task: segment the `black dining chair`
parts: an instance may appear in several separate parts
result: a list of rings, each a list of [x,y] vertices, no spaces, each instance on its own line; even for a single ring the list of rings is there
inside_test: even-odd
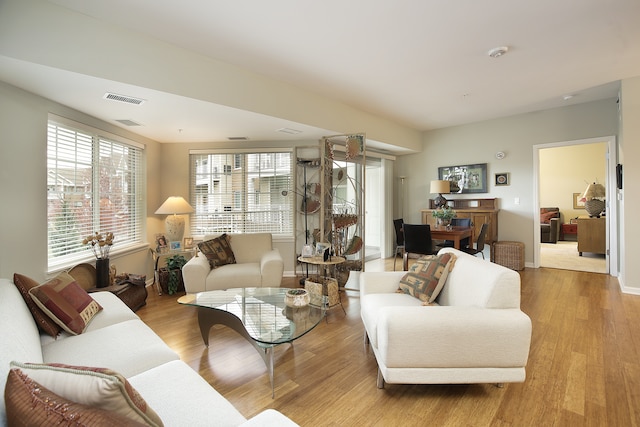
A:
[[[430,226],[427,224],[404,224],[403,226],[405,249],[403,257],[403,270],[408,271],[408,260],[409,254],[430,255],[435,254],[431,235]]]
[[[471,227],[471,218],[454,218],[450,220],[452,226],[458,226]],[[472,245],[468,237],[460,240],[460,246],[461,250],[464,248],[471,247]],[[445,241],[437,245],[438,248],[447,247],[454,247],[454,241],[450,240],[445,240]]]
[[[483,259],[485,258],[483,251],[484,249],[486,236],[489,225],[488,223],[482,224],[480,233],[476,242],[476,247],[475,249],[471,246],[461,249],[462,251],[470,254],[476,256],[478,253],[482,255]]]
[[[396,237],[396,240],[394,256],[394,272],[396,269],[396,260],[399,252],[402,256],[404,253],[404,249],[405,247],[404,242],[404,238],[403,225],[404,223],[402,218],[398,219],[393,220]]]

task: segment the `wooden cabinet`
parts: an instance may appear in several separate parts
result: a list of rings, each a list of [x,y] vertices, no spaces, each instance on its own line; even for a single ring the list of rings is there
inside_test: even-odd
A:
[[[601,217],[602,218],[578,218],[578,250],[580,257],[585,252],[600,254],[606,254],[606,219]]]
[[[456,217],[461,218],[470,218],[474,227],[474,234],[476,241],[483,223],[489,224],[485,243],[488,244],[498,240],[498,216],[497,199],[493,198],[491,199],[470,199],[448,200],[448,205],[456,211]],[[430,199],[430,209],[421,210],[423,224],[428,224],[435,228],[436,218],[432,217],[432,212],[435,208],[434,201]]]

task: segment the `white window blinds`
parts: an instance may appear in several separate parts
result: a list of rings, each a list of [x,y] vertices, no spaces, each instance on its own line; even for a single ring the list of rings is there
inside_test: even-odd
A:
[[[47,167],[48,267],[50,271],[93,258],[90,248],[82,244],[83,238],[97,232],[113,232],[115,236],[113,250],[120,250],[132,245],[142,243],[143,213],[144,200],[140,195],[144,194],[143,179],[143,149],[134,143],[128,144],[100,134],[83,126],[74,127],[65,122],[49,120],[47,146]]]
[[[292,160],[290,152],[262,152],[258,153],[231,153],[227,154],[199,153],[190,153],[191,173],[190,200],[196,211],[191,216],[191,233],[198,236],[226,232],[242,233],[269,232],[275,235],[291,236],[293,232],[293,205],[295,198],[291,191],[292,185]]]

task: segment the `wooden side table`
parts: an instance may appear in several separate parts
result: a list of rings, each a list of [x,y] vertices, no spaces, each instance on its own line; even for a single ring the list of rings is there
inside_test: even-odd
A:
[[[578,227],[577,223],[575,224],[561,224],[560,240],[569,240],[567,237],[571,236],[571,240],[577,240],[578,231]]]
[[[196,255],[196,249],[188,250],[169,250],[165,252],[159,252],[152,248],[150,250],[154,263],[154,276],[153,285],[155,285],[158,295],[162,295],[162,290],[159,279],[160,269],[165,265],[168,258],[175,255],[181,255],[185,257],[187,261]]]
[[[301,256],[297,258],[299,262],[317,266],[318,269],[322,269],[323,273],[318,272],[315,279],[309,279],[308,270],[305,282],[305,288],[310,294],[312,300],[312,304],[317,305],[323,304],[329,307],[340,305],[345,313],[346,313],[340,299],[338,282],[335,276],[336,265],[346,262],[346,258],[338,256],[332,256],[326,262],[321,256],[307,257]]]

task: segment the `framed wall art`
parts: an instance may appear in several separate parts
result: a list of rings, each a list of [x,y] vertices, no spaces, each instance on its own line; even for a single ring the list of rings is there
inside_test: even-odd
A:
[[[496,173],[495,176],[495,185],[498,186],[504,186],[509,185],[509,173]]]
[[[438,168],[438,175],[440,180],[446,180],[450,181],[450,193],[487,193],[487,163],[481,164],[477,164],[453,166],[441,167]]]
[[[582,195],[584,193],[573,193],[573,209],[585,209],[585,205],[584,201],[581,201]]]

